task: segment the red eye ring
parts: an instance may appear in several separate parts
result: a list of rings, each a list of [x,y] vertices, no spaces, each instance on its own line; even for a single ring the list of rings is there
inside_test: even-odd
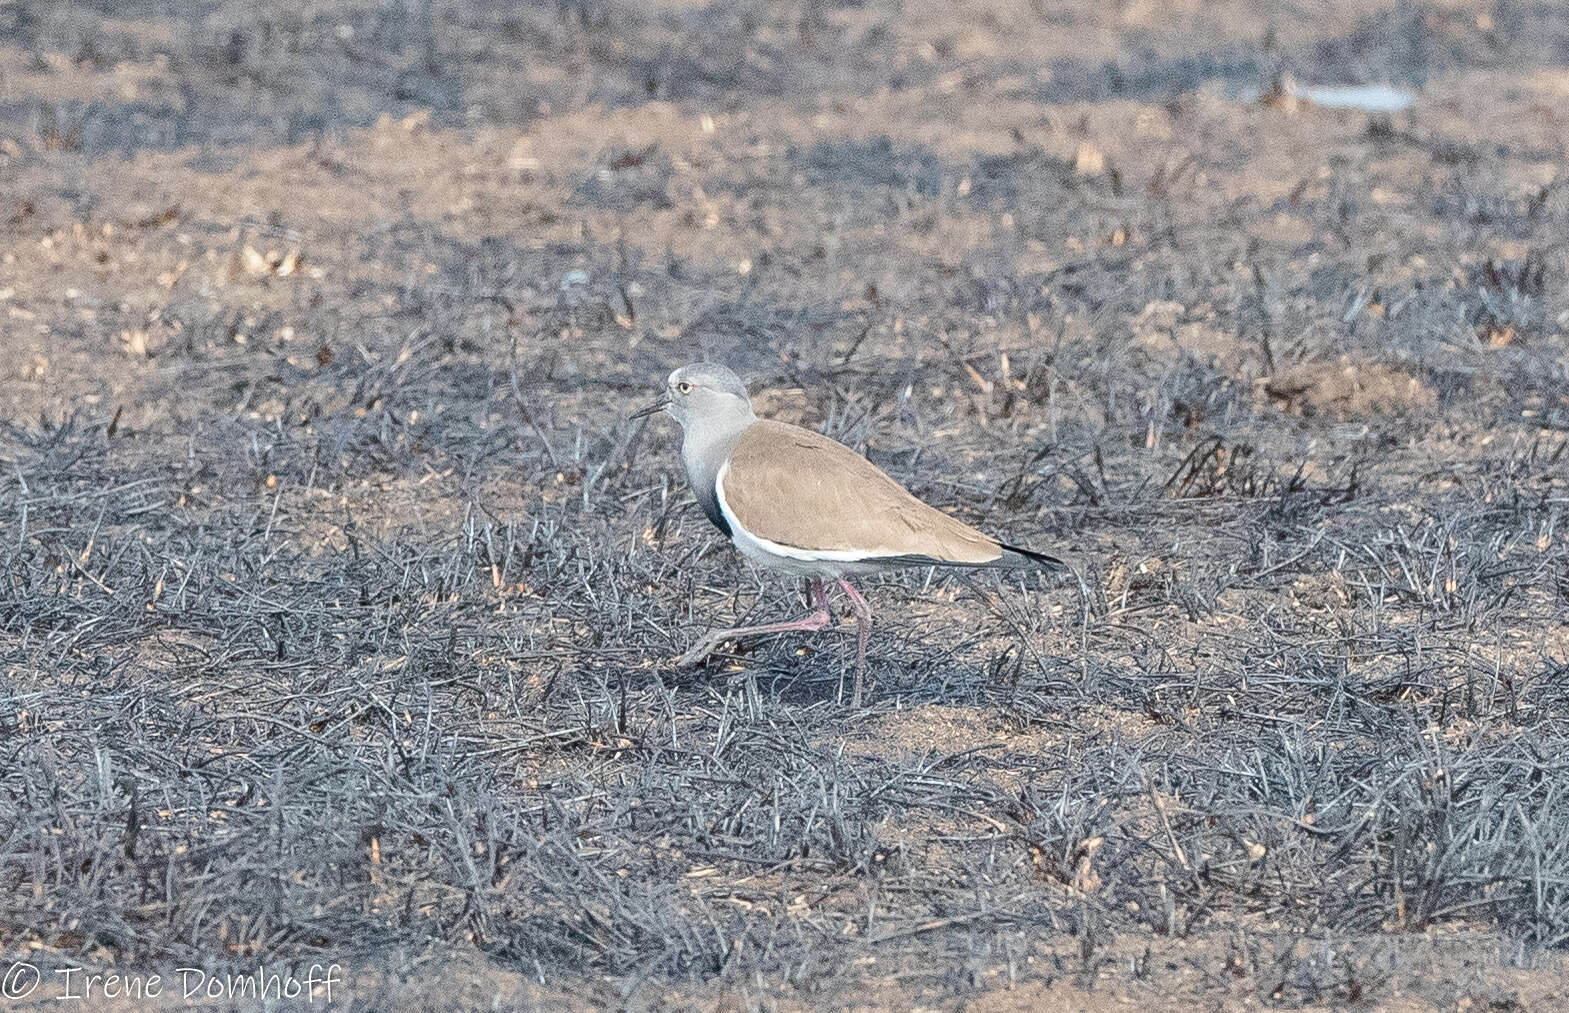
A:
[[[677,384],[677,391],[682,395],[690,394],[694,388],[693,384],[686,381],[682,381]]]

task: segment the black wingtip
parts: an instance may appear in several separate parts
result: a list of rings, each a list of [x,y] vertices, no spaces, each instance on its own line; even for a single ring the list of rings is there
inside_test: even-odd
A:
[[[1072,564],[1062,559],[1045,553],[1003,544],[1001,564],[1013,568],[1029,568],[1059,570],[1073,570]]]

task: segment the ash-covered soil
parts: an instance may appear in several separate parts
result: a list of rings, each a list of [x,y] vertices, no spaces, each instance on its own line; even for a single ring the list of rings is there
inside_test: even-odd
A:
[[[0,2],[0,963],[135,971],[343,965],[355,1008],[1173,1008],[1563,1009],[1569,892],[1569,10],[1552,3],[1185,3],[692,2],[68,4]],[[746,569],[690,501],[668,420],[625,421],[676,365],[719,358],[751,377],[764,413],[828,431],[964,520],[1083,561],[1085,581],[914,572],[869,584],[876,620],[866,707],[843,694],[854,641],[837,633],[737,645],[697,672],[669,662],[707,628],[791,614],[797,589]],[[1416,101],[1391,115],[1302,102],[1295,85],[1395,83]]]

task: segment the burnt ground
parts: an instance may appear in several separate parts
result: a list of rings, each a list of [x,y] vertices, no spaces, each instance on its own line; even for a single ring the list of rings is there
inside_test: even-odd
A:
[[[1090,3],[421,3],[68,4],[0,2],[0,947],[44,969],[344,965],[357,1007],[773,1007],[1554,1009],[1569,936],[1569,10],[1552,3]],[[626,422],[673,366],[707,356],[746,372],[767,411],[850,442],[930,501],[1024,544],[1075,552],[1086,582],[913,573],[870,583],[878,620],[866,707],[842,698],[848,640],[836,634],[733,646],[704,671],[669,664],[705,628],[792,612],[795,590],[749,571],[703,521],[681,479],[668,421]],[[1324,108],[1294,99],[1291,82],[1394,82],[1418,97],[1394,115]]]

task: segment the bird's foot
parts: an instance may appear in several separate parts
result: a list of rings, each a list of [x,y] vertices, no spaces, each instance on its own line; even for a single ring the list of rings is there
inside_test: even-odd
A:
[[[740,638],[791,632],[818,632],[830,624],[831,618],[826,609],[822,609],[804,619],[758,626],[720,630],[706,636],[676,660],[677,667],[687,667],[698,663],[710,655],[726,641]]]
[[[710,635],[701,639],[692,647],[675,659],[674,665],[679,668],[693,667],[703,662],[719,647],[724,643],[724,637],[717,635]]]

